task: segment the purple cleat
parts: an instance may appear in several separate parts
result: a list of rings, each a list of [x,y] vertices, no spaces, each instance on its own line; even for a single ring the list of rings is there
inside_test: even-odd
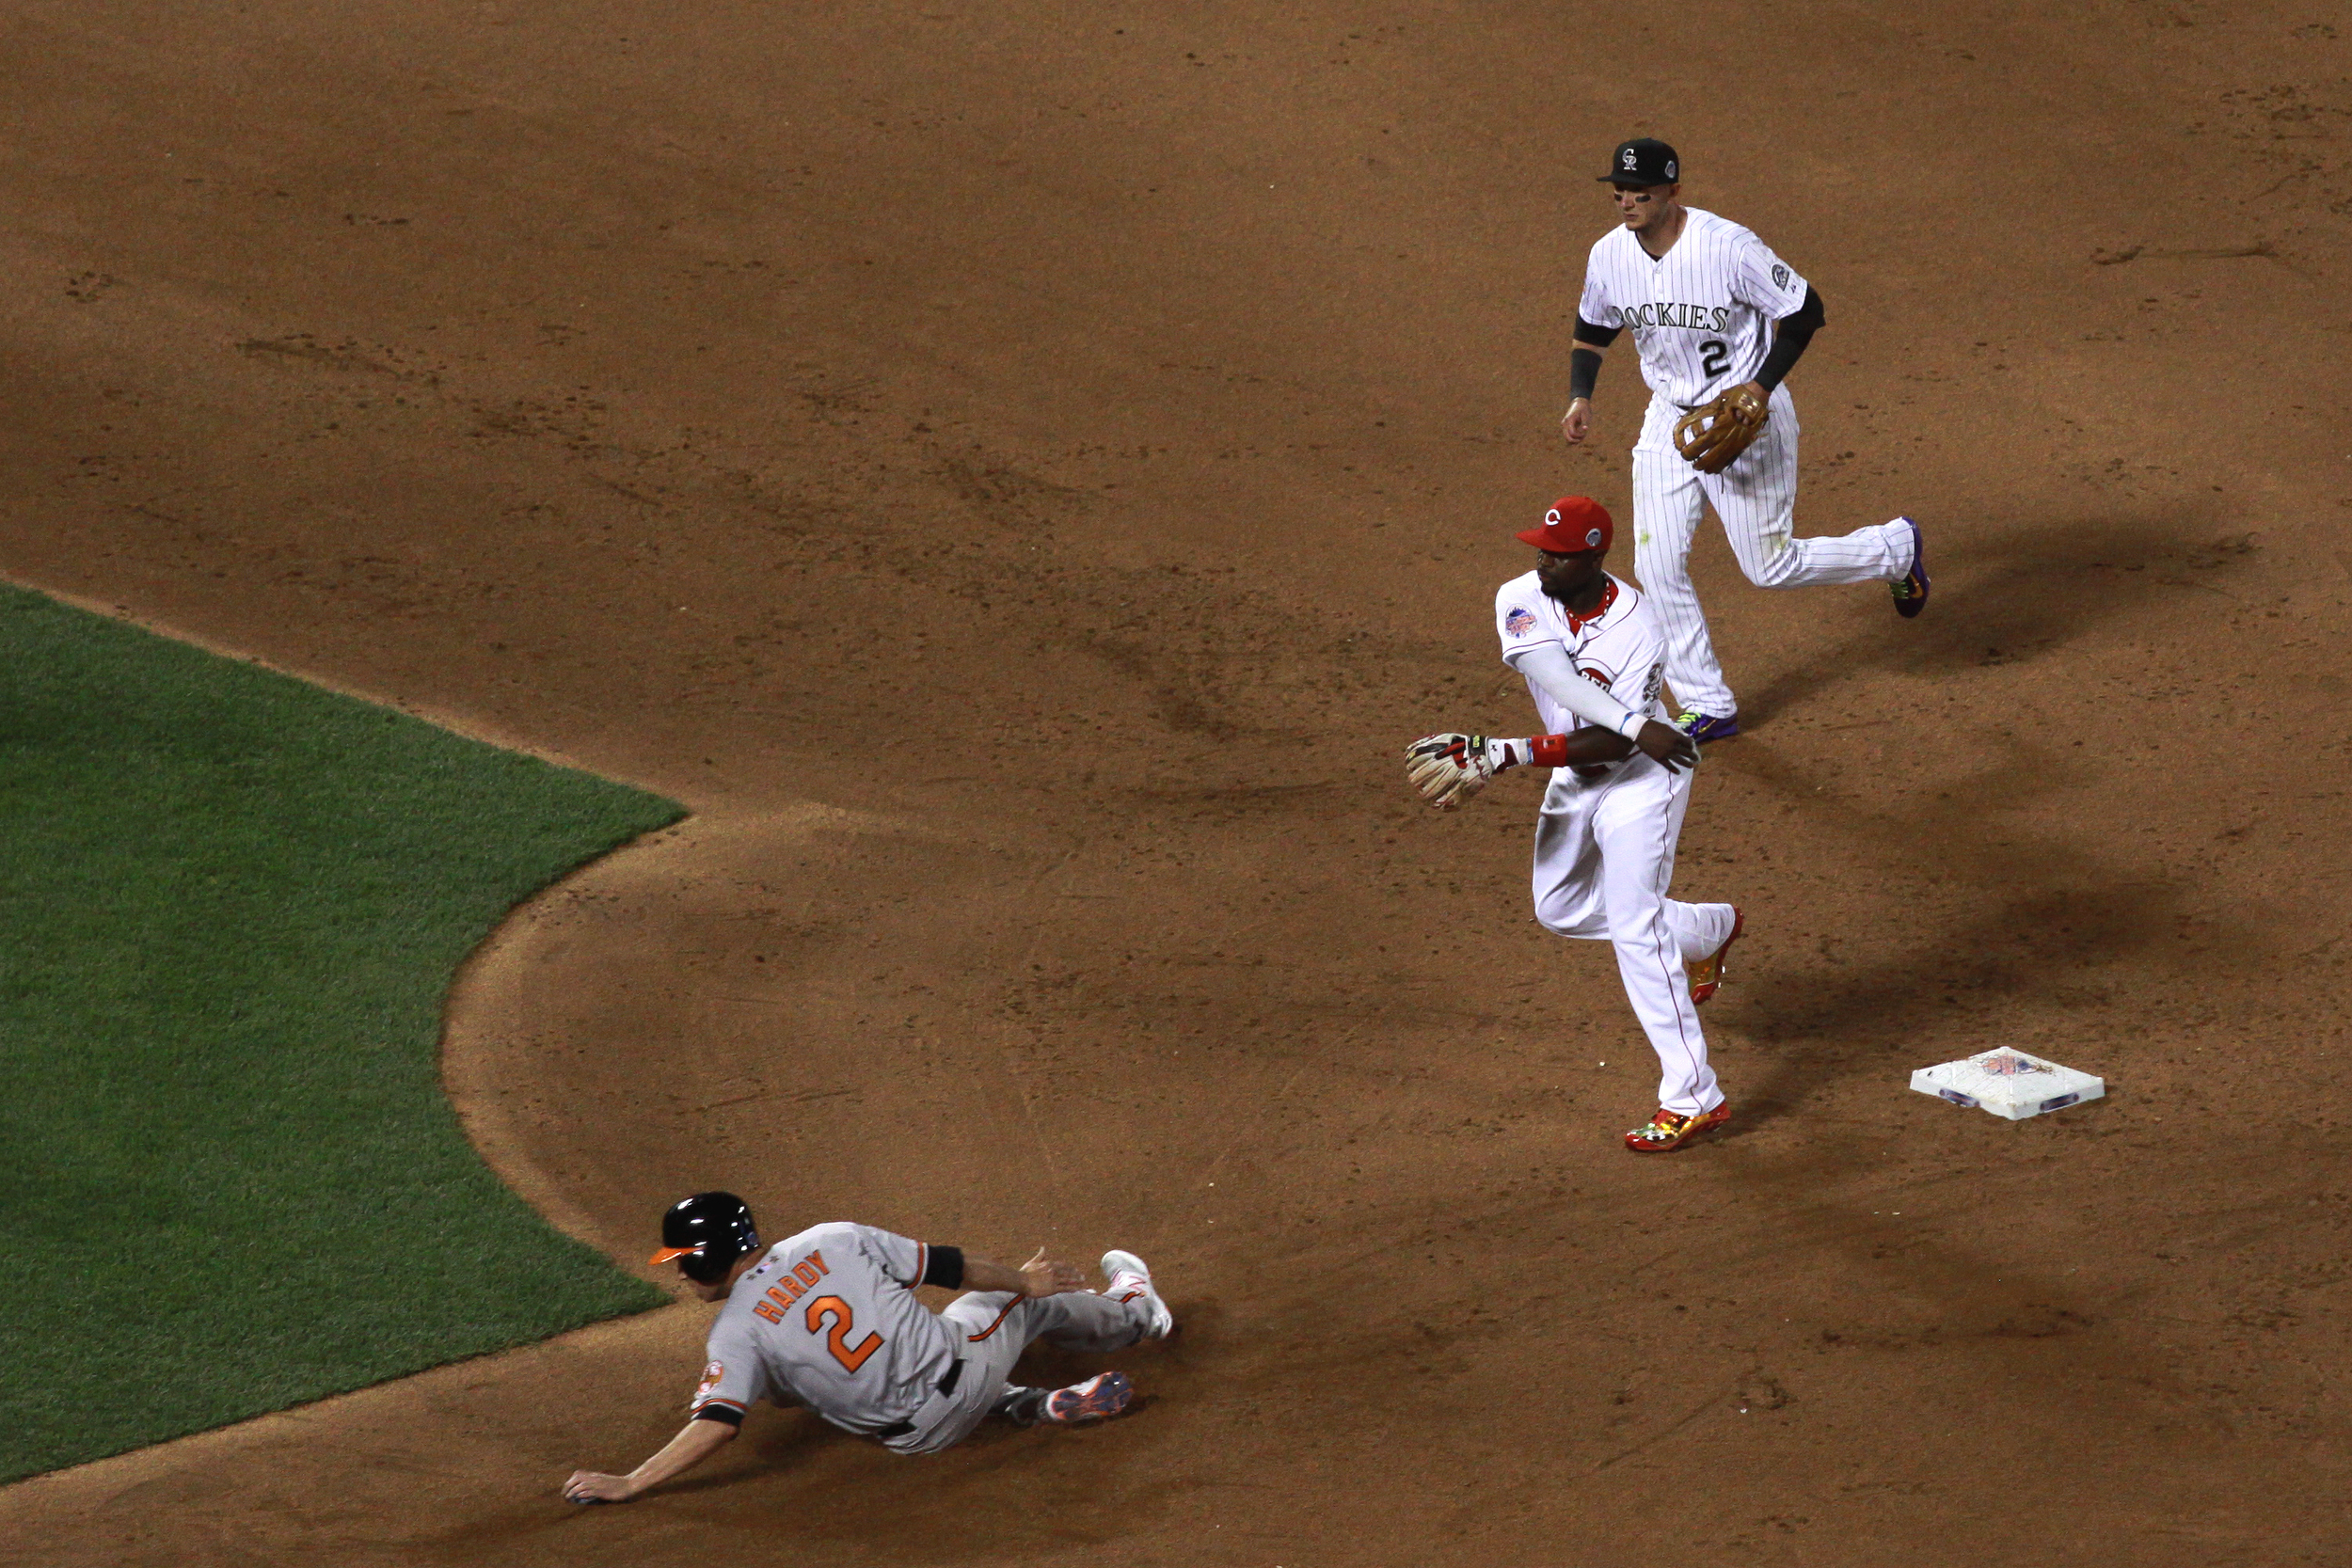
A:
[[[1710,741],[1738,736],[1741,732],[1736,715],[1712,716],[1687,710],[1675,719],[1675,727],[1680,730],[1696,744],[1704,744]]]

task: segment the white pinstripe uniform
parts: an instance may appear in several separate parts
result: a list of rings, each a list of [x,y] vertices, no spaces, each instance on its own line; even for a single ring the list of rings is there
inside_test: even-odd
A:
[[[1714,507],[1743,573],[1759,587],[1900,580],[1911,568],[1913,534],[1900,519],[1833,538],[1794,538],[1793,516],[1798,479],[1798,420],[1785,383],[1771,393],[1769,421],[1751,446],[1720,475],[1703,475],[1676,452],[1672,428],[1684,412],[1756,377],[1771,348],[1770,325],[1801,309],[1808,285],[1746,228],[1697,208],[1685,208],[1686,227],[1663,257],[1652,259],[1632,231],[1620,226],[1594,244],[1578,312],[1591,325],[1630,330],[1652,398],[1632,456],[1636,571],[1665,632],[1667,680],[1684,709],[1728,718],[1737,712],[1688,572],[1687,559],[1704,501]]]
[[[1667,897],[1692,772],[1671,770],[1638,751],[1616,764],[1553,768],[1539,814],[1534,852],[1533,889],[1536,921],[1555,935],[1612,942],[1628,997],[1661,1064],[1660,1106],[1682,1116],[1701,1115],[1723,1103],[1684,966],[1719,951],[1729,939],[1737,914],[1730,904],[1688,904]],[[1643,594],[1613,577],[1593,616],[1578,617],[1546,594],[1533,571],[1502,586],[1495,604],[1504,663],[1549,642],[1562,646],[1581,673],[1635,711],[1667,718],[1658,699],[1666,651],[1656,619]],[[1530,677],[1527,683],[1547,733],[1570,733],[1582,723]]]

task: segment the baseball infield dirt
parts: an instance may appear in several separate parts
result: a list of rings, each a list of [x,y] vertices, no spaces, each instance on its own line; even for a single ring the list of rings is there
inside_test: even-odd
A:
[[[698,815],[529,907],[471,968],[452,1010],[446,1073],[487,1158],[557,1221],[634,1264],[664,1202],[703,1184],[743,1191],[773,1231],[850,1216],[1010,1257],[1130,1245],[1154,1263],[1188,1334],[1121,1359],[1149,1399],[1135,1417],[1083,1433],[1002,1433],[911,1462],[770,1411],[707,1473],[623,1509],[563,1505],[567,1470],[631,1465],[673,1428],[699,1365],[704,1308],[687,1306],[0,1491],[6,1556],[55,1563],[1167,1563],[2280,1564],[2345,1559],[2345,675],[2350,40],[2320,5],[2123,0],[2042,8],[1692,6],[1640,18],[1594,8],[822,6],[464,3],[218,8],[24,0],[7,43],[19,129],[5,190],[7,574],[665,792]],[[1545,938],[1526,915],[1527,780],[1441,818],[1406,792],[1397,747],[1434,727],[1524,729],[1528,706],[1493,657],[1490,592],[1526,563],[1508,535],[1562,489],[1620,507],[1640,398],[1629,360],[1603,376],[1597,450],[1571,455],[1555,432],[1581,256],[1610,218],[1592,176],[1619,137],[1674,139],[1692,202],[1752,224],[1821,288],[1830,321],[1791,382],[1804,419],[1806,532],[1915,514],[1930,528],[1936,602],[1905,624],[1877,588],[1762,594],[1708,539],[1697,570],[1751,729],[1702,767],[1677,889],[1742,904],[1751,934],[1707,1021],[1738,1117],[1728,1135],[1657,1161],[1620,1148],[1655,1080],[1605,950]],[[1910,1069],[2007,1041],[2107,1076],[2108,1101],[2013,1127],[1907,1091]]]

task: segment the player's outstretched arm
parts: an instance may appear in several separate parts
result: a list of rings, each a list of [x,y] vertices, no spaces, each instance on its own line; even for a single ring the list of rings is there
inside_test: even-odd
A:
[[[627,1475],[612,1475],[576,1470],[564,1484],[563,1496],[574,1503],[625,1502],[696,1465],[735,1437],[738,1427],[723,1420],[692,1419],[662,1449]]]
[[[1030,1297],[1041,1297],[1085,1289],[1084,1275],[1075,1266],[1048,1259],[1042,1247],[1018,1270],[967,1254],[963,1258],[962,1289],[978,1291],[1008,1291]]]

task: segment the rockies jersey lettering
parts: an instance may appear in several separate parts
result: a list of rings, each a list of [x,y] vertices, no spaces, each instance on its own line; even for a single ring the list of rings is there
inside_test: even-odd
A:
[[[1549,642],[1562,645],[1581,675],[1600,686],[1631,710],[1664,721],[1670,717],[1658,700],[1664,677],[1665,645],[1656,619],[1638,589],[1611,576],[1608,595],[1593,618],[1577,617],[1544,593],[1537,573],[1531,571],[1502,585],[1496,597],[1496,617],[1503,661],[1517,669],[1516,656]],[[1569,733],[1584,724],[1529,678],[1527,684],[1546,733]]]
[[[737,1281],[709,1333],[705,1373],[691,1403],[696,1413],[713,1402],[739,1413],[759,1399],[801,1404],[844,1430],[867,1434],[905,1419],[932,1394],[956,1355],[950,1332],[913,1293],[928,1266],[925,1244],[875,1227],[834,1222],[816,1227],[778,1243]]]
[[[1688,408],[1754,378],[1771,349],[1772,324],[1803,307],[1807,283],[1744,227],[1700,209],[1687,207],[1683,233],[1662,258],[1650,258],[1631,230],[1619,227],[1602,237],[1591,249],[1579,314],[1587,324],[1628,330],[1634,339],[1645,380],[1654,392]]]

